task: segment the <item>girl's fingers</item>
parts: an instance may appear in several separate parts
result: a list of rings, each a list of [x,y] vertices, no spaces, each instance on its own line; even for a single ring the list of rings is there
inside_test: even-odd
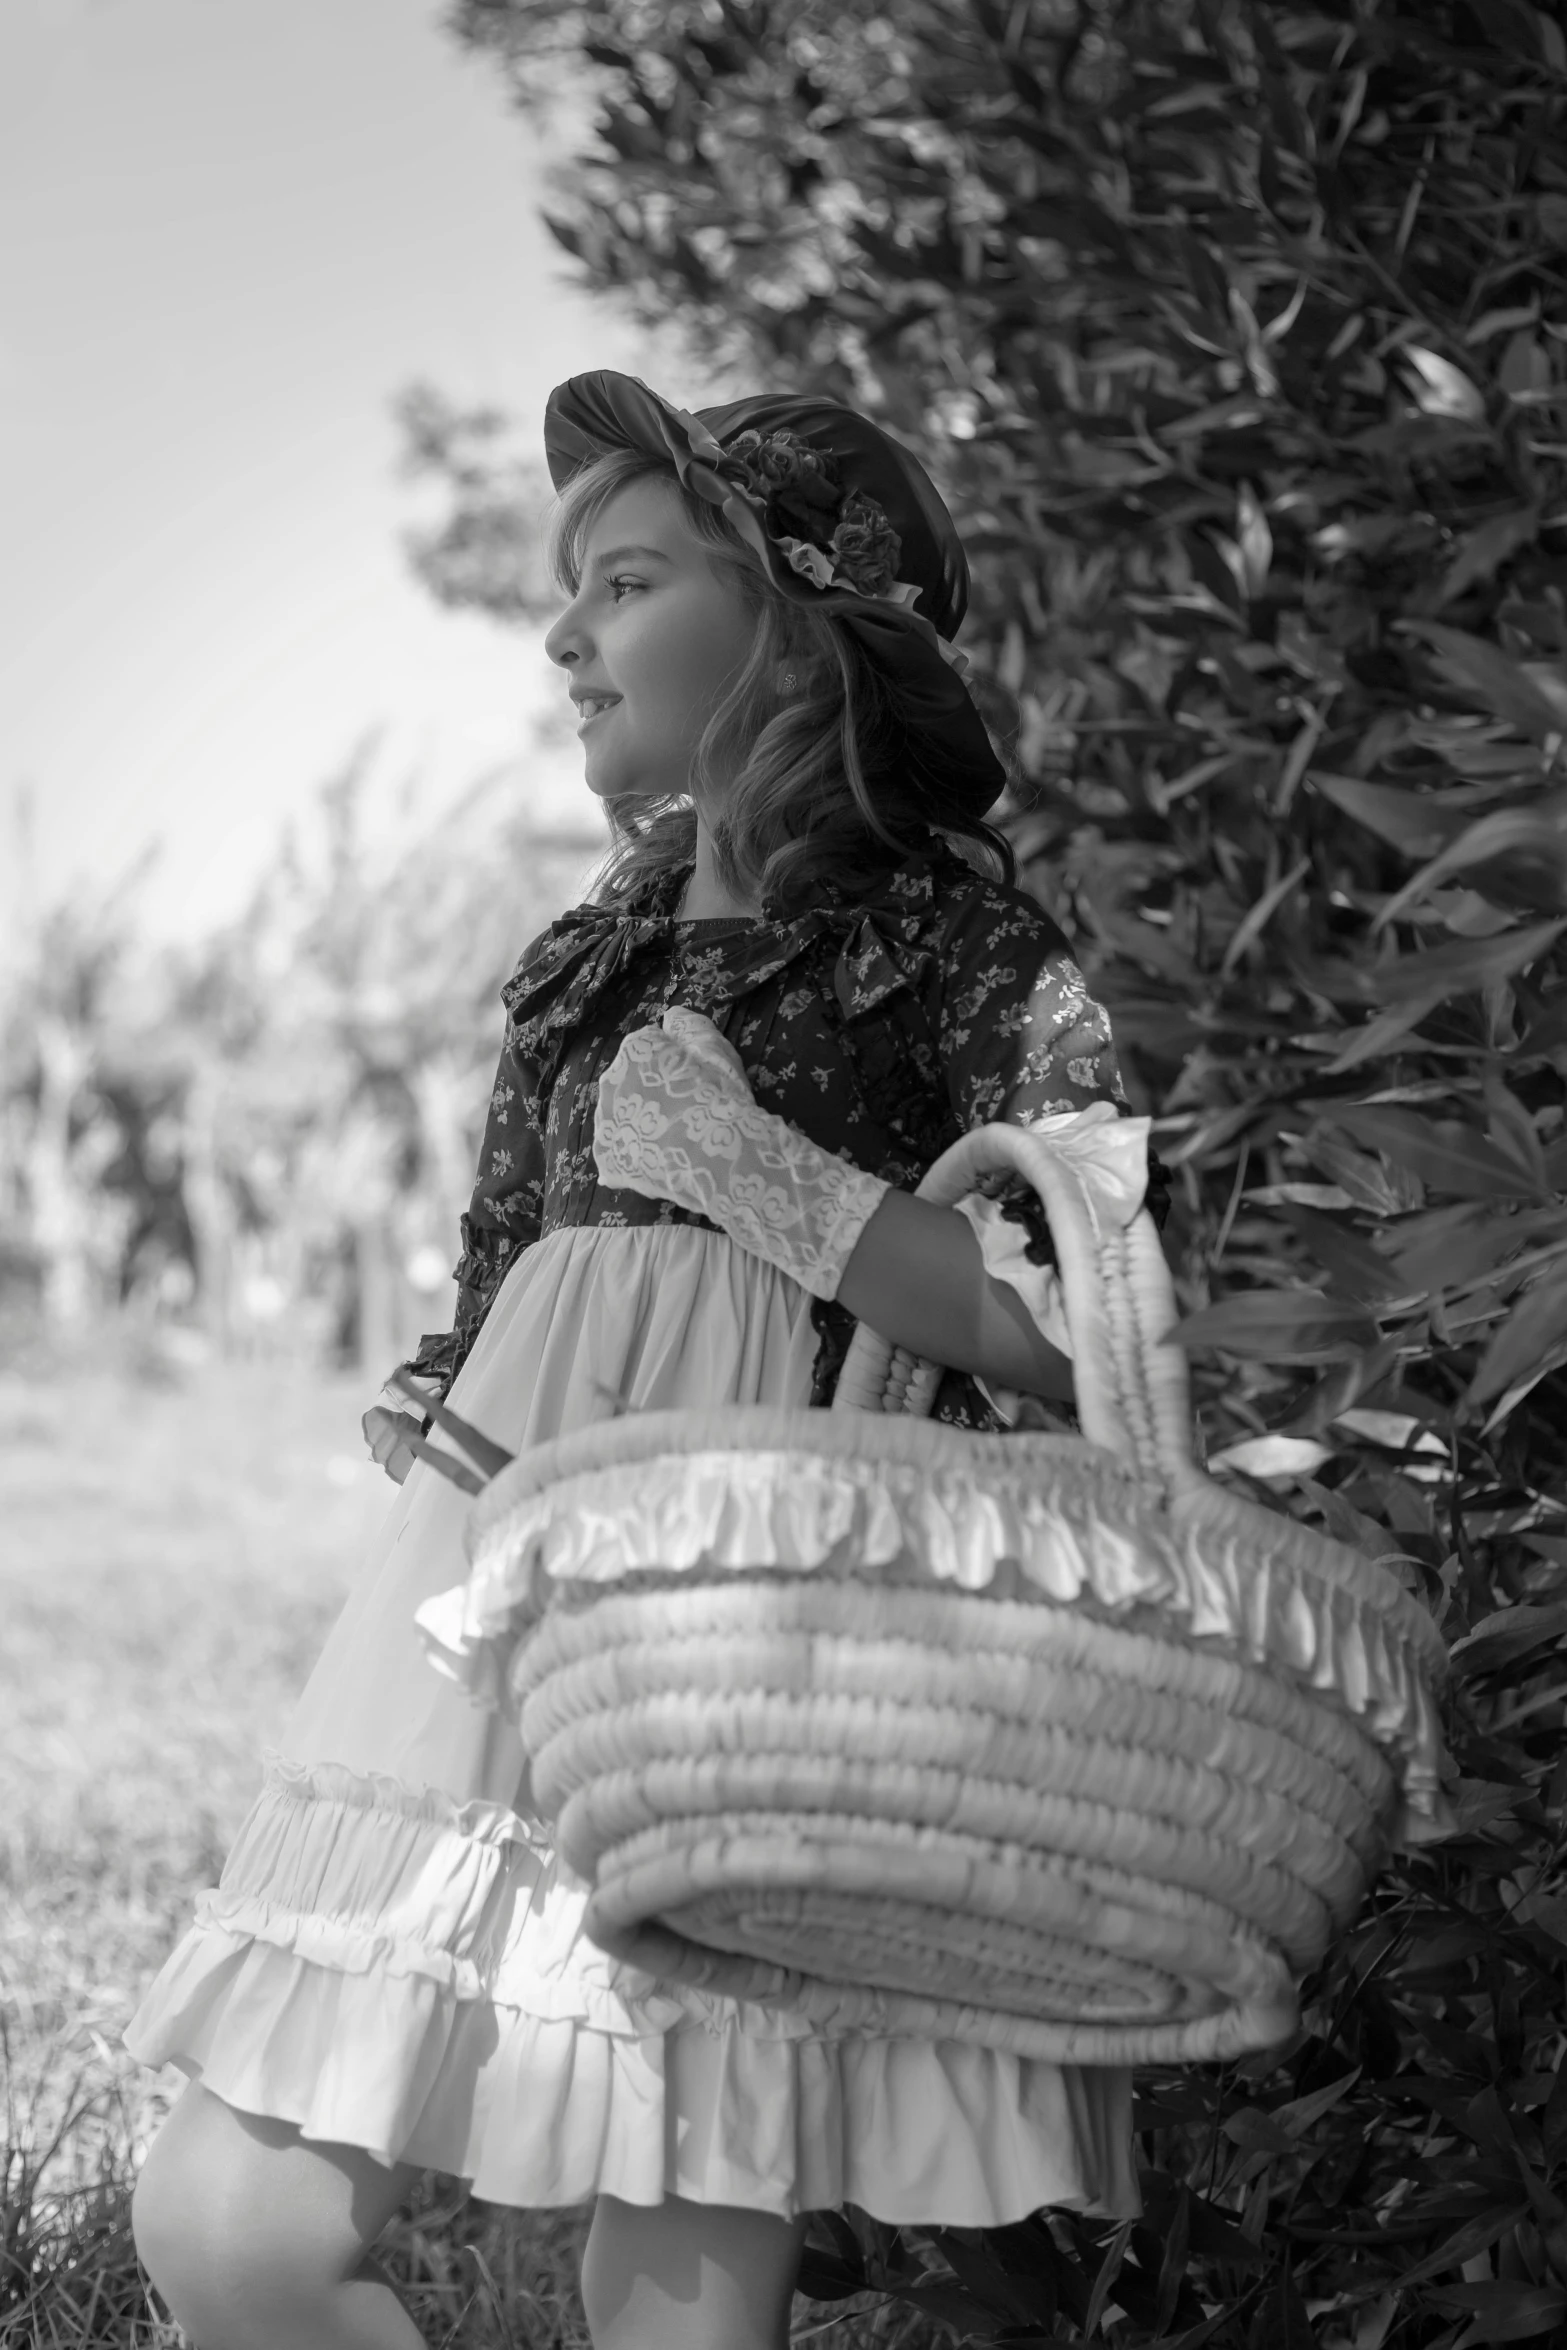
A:
[[[421,1435],[421,1423],[408,1415],[395,1413],[384,1407],[373,1407],[362,1416],[362,1431],[372,1458],[400,1481],[406,1474],[414,1456],[405,1450],[400,1472],[393,1467],[394,1458],[410,1438]]]
[[[425,1404],[430,1419],[436,1427],[452,1438],[487,1477],[496,1475],[513,1461],[514,1455],[474,1428],[447,1405],[433,1397],[423,1395],[403,1371],[393,1373],[393,1383]],[[424,1421],[415,1421],[414,1433],[423,1435]]]

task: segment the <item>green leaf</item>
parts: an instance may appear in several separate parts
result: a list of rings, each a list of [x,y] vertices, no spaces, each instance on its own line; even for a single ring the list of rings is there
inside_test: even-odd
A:
[[[1567,806],[1557,794],[1552,804],[1561,810],[1558,817],[1544,807],[1495,811],[1477,820],[1445,847],[1383,907],[1376,920],[1384,928],[1454,872],[1490,868],[1490,888],[1506,892],[1509,901],[1558,910],[1567,902]],[[1487,874],[1476,875],[1481,892],[1487,891]],[[1514,938],[1521,934],[1509,932],[1497,935]]]
[[[1260,2107],[1244,2107],[1226,2117],[1222,2125],[1224,2136],[1247,2154],[1292,2155],[1298,2151],[1297,2138]]]
[[[1511,1913],[1517,1922],[1538,1927],[1559,1943],[1567,1944],[1567,1896],[1530,1893]]]
[[[1360,1306],[1405,1295],[1405,1287],[1391,1261],[1351,1226],[1302,1205],[1290,1203],[1287,1220],[1304,1241],[1315,1262],[1339,1295]]]
[[[1261,1478],[1307,1476],[1331,1458],[1331,1448],[1315,1440],[1274,1433],[1239,1441],[1209,1455],[1206,1465],[1211,1476],[1231,1467],[1249,1476]]]
[[[1435,666],[1445,682],[1483,705],[1525,735],[1542,744],[1563,733],[1562,717],[1519,663],[1485,640],[1440,623],[1409,619],[1398,624],[1402,632],[1420,638],[1432,651]]]
[[[988,2242],[968,2243],[949,2233],[943,2240],[942,2251],[965,2293],[971,2296],[975,2307],[1014,2323],[1033,2322],[1039,2312],[1030,2305],[1030,2295],[1011,2275],[993,2247]]]
[[[1567,917],[1500,933],[1488,938],[1457,940],[1443,946],[1374,966],[1366,974],[1367,993],[1381,1005],[1419,1004],[1425,1011],[1454,996],[1474,992],[1515,974],[1543,956],[1567,926]]]
[[[1385,1105],[1354,1105],[1327,1112],[1333,1124],[1417,1174],[1429,1189],[1465,1199],[1503,1200],[1538,1196],[1534,1182],[1510,1156],[1473,1129],[1456,1120],[1430,1120],[1411,1110]]]
[[[1124,2262],[1134,2223],[1127,2221],[1119,2226],[1110,2240],[1096,2274],[1083,2323],[1084,2338],[1092,2339],[1110,2299],[1116,2280]]]
[[[1190,2191],[1182,2187],[1177,2196],[1174,2211],[1166,2223],[1157,2283],[1156,2329],[1163,2336],[1173,2320],[1185,2280],[1190,2246],[1190,2221],[1192,2198]]]
[[[1563,920],[1473,939],[1461,939],[1429,951],[1368,967],[1363,976],[1363,991],[1389,1007],[1360,1030],[1352,1033],[1345,1047],[1327,1067],[1335,1074],[1384,1055],[1445,1000],[1490,986],[1535,962],[1567,925]]]
[[[951,2328],[961,2344],[998,2342],[1007,2325],[1005,2317],[983,2310],[960,2285],[937,2278],[929,2283],[896,2289],[896,2298],[901,2302],[924,2311]]]
[[[1390,1260],[1406,1293],[1459,1288],[1494,1272],[1519,1251],[1522,1237],[1519,1217],[1488,1214],[1479,1202],[1435,1208],[1401,1226]]]
[[[1250,946],[1254,944],[1278,907],[1310,869],[1310,858],[1302,857],[1249,909],[1229,941],[1221,965],[1221,975],[1227,975],[1234,970]]]
[[[1232,2216],[1208,2199],[1175,2186],[1166,2173],[1141,2172],[1140,2179],[1147,2223],[1157,2231],[1169,2227],[1177,2193],[1188,2192],[1187,2217],[1192,2254],[1254,2272],[1264,2265],[1256,2246],[1239,2230]],[[1178,2108],[1182,2119],[1207,2129],[1214,2113],[1214,2097],[1208,2083],[1202,2081],[1200,2104]],[[1160,2083],[1161,2106],[1171,2092]]]
[[[1517,1787],[1491,1782],[1467,1779],[1460,1782],[1453,1804],[1454,1816],[1460,1828],[1467,1834],[1480,1834],[1497,1820],[1509,1816],[1524,1798],[1524,1791]]]
[[[1385,1559],[1401,1555],[1398,1542],[1388,1529],[1353,1506],[1341,1492],[1307,1479],[1301,1481],[1301,1491],[1321,1515],[1326,1531],[1331,1538],[1374,1559]]]
[[[1424,1020],[1435,1007],[1434,1003],[1417,1003],[1381,1012],[1351,1034],[1349,1042],[1326,1066],[1328,1072],[1335,1075],[1387,1057],[1400,1042]]]
[[[1524,1292],[1500,1327],[1493,1332],[1469,1389],[1469,1401],[1477,1404],[1491,1400],[1542,1364],[1567,1337],[1567,1269],[1557,1265]]]
[[[1248,1358],[1310,1360],[1345,1355],[1376,1341],[1376,1326],[1362,1310],[1330,1300],[1320,1289],[1239,1292],[1184,1319],[1167,1335],[1187,1352],[1211,1347]]]
[[[1517,1050],[1517,1058],[1551,1055],[1567,1048],[1567,988],[1558,986],[1543,998],[1538,1014],[1533,1018]]]
[[[1203,2350],[1221,2328],[1230,2325],[1248,2304],[1249,2298],[1233,2308],[1222,2303],[1207,2317],[1163,2345],[1161,2350]]]
[[[1269,2337],[1276,2350],[1317,2350],[1317,2337],[1288,2263],[1281,2270],[1269,2306]]]
[[[1485,399],[1471,378],[1440,354],[1413,344],[1405,346],[1405,356],[1409,366],[1408,381],[1417,405],[1426,413],[1470,423],[1483,423],[1485,416]]]
[[[1272,2109],[1271,2118],[1280,2124],[1294,2137],[1300,2137],[1339,2105],[1351,2094],[1361,2077],[1362,2067],[1357,2065],[1323,2088],[1292,2099]]]
[[[1395,1216],[1419,1204],[1418,1184],[1411,1179],[1393,1180],[1378,1160],[1355,1149],[1329,1127],[1320,1123],[1307,1134],[1301,1147],[1311,1162],[1345,1191],[1354,1204],[1381,1218]]]
[[[1308,776],[1312,786],[1326,798],[1395,847],[1412,856],[1431,856],[1462,831],[1469,811],[1448,806],[1434,795],[1414,793],[1315,769]]]
[[[1467,2350],[1470,2345],[1495,2344],[1534,2339],[1559,2325],[1567,2314],[1567,2293],[1562,2288],[1501,2281],[1430,2289],[1430,2297],[1440,2308],[1457,2313],[1475,2313],[1474,2321],[1458,2338],[1453,2350]]]
[[[1527,2205],[1507,2202],[1498,2210],[1493,2208],[1466,2222],[1433,2253],[1400,2274],[1400,2283],[1406,2288],[1449,2273],[1477,2254],[1488,2250],[1514,2227],[1527,2210]]]
[[[1463,1677],[1470,1678],[1514,1664],[1522,1658],[1567,1636],[1567,1601],[1547,1606],[1519,1605],[1501,1611],[1483,1620],[1472,1632],[1454,1644],[1451,1653]]]
[[[1478,582],[1489,579],[1503,563],[1538,536],[1542,508],[1533,504],[1497,517],[1466,534],[1439,585],[1436,599],[1439,606],[1451,602]]]
[[[1393,1412],[1383,1409],[1358,1407],[1345,1410],[1336,1415],[1336,1425],[1370,1442],[1395,1452],[1410,1452],[1429,1455],[1444,1461],[1448,1458],[1448,1446],[1422,1420],[1410,1414]]]
[[[797,2277],[797,2291],[814,2299],[829,2302],[859,2295],[867,2291],[868,2281],[862,2270],[856,2274],[844,2261],[816,2247],[807,2245],[802,2252]]]

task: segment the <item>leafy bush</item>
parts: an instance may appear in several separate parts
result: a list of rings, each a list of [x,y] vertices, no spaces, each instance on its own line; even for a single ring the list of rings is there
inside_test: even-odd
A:
[[[938,2235],[945,2276],[885,2231],[843,2224],[810,2264],[813,2287],[900,2290],[977,2342],[1466,2344],[1567,2336],[1566,1763],[1567,1096],[1567,43],[1556,15],[1518,1],[898,0],[461,0],[453,22],[538,110],[568,82],[597,108],[590,147],[561,171],[554,230],[588,281],[651,320],[675,316],[713,358],[867,404],[924,451],[961,511],[978,578],[967,643],[1019,771],[1011,819],[1030,883],[1074,932],[1181,1189],[1173,1235],[1208,1444],[1277,1506],[1409,1564],[1453,1641],[1457,1836],[1393,1866],[1355,1931],[1312,1987],[1302,2036],[1276,2056],[1146,2083],[1147,2216],[1129,2231],[1054,2216],[980,2240]]]

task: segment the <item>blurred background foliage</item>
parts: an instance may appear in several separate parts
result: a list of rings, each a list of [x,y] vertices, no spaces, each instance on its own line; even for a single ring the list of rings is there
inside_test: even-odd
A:
[[[552,225],[586,283],[646,322],[676,322],[721,373],[832,391],[873,411],[927,458],[960,515],[977,576],[965,643],[1016,774],[1006,814],[1029,885],[1064,923],[1115,1019],[1131,1092],[1179,1180],[1170,1242],[1212,1465],[1278,1506],[1399,1563],[1451,1636],[1455,1836],[1393,1864],[1359,1925],[1312,1986],[1296,2043],[1248,2063],[1147,2079],[1138,2102],[1147,2212],[1126,2229],[1055,2214],[1000,2233],[901,2235],[849,2215],[818,2232],[804,2280],[823,2299],[871,2291],[900,2340],[1349,2349],[1567,2339],[1567,1091],[1567,43],[1557,11],[1515,0],[684,0],[457,0],[451,26],[558,143]],[[176,1292],[242,1344],[243,1301],[309,1292],[331,1345],[373,1320],[377,1257],[429,1269],[450,1228],[493,1039],[492,984],[530,924],[516,894],[500,916],[473,825],[452,827],[375,873],[356,850],[351,777],[329,801],[325,853],[281,861],[245,924],[136,993],[112,920],[65,916],[13,963],[1,1090],[12,1273],[66,1315],[90,1288]],[[448,516],[409,546],[433,593],[516,621],[539,609],[537,465],[503,419],[417,388],[403,402],[410,465],[446,487]],[[583,849],[521,865],[561,902]]]
[[[368,826],[363,812],[373,741],[319,795],[312,824],[282,841],[242,917],[191,944],[157,950],[137,930],[135,878],[104,904],[67,901],[24,920],[0,968],[0,1343],[15,1357],[86,1340],[107,1315],[125,1314],[175,1357],[223,1352],[358,1364],[380,1377],[423,1326],[446,1326],[456,1207],[465,1199],[501,1026],[496,991],[523,943],[571,898],[603,846],[596,836],[539,833],[507,776],[484,781],[441,815]]]

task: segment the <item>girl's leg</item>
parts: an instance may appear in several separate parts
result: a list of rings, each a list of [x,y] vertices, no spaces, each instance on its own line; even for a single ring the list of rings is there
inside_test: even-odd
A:
[[[422,2338],[368,2251],[419,2175],[407,2165],[389,2169],[360,2149],[306,2142],[292,2125],[239,2113],[197,2083],[188,2088],[153,2143],[136,2189],[132,2220],[139,2253],[158,2290],[200,2350],[421,2350]]]
[[[597,2201],[583,2262],[582,2293],[595,2350],[787,2350],[790,2308],[807,2223],[742,2208],[706,2204],[668,2195],[660,2205],[643,2208],[602,2193]]]

